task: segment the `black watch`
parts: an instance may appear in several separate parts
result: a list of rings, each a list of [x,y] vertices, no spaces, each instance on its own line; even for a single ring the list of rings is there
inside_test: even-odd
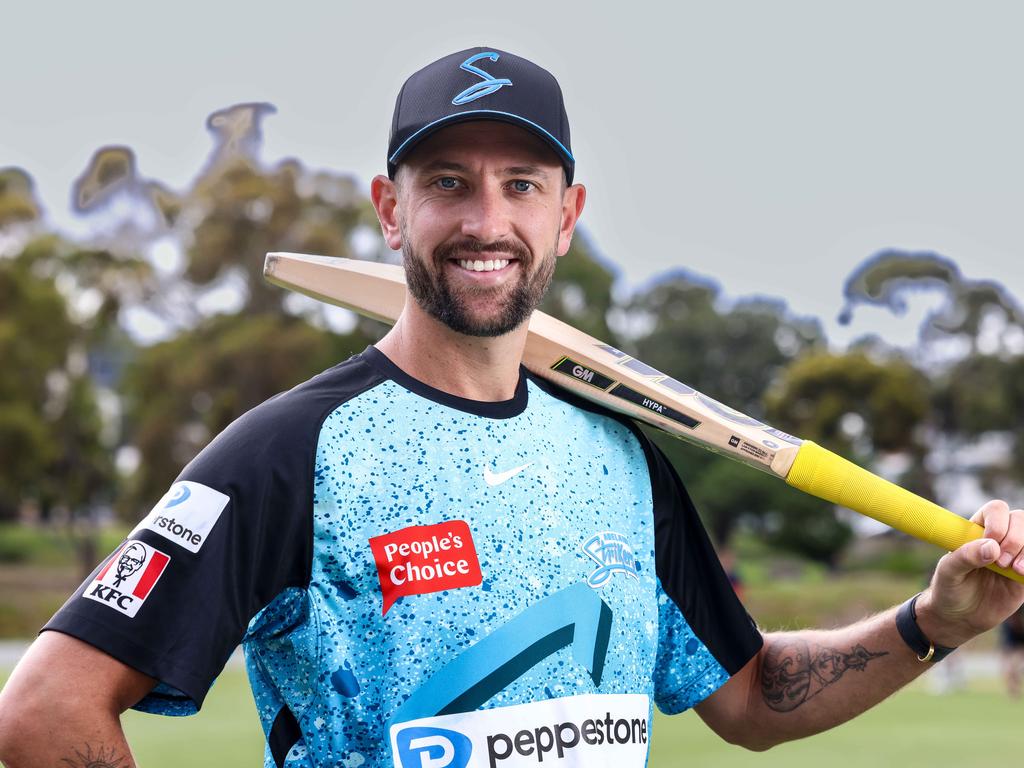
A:
[[[956,649],[937,645],[928,639],[917,624],[916,601],[920,596],[920,592],[898,608],[896,619],[896,626],[903,640],[915,653],[919,661],[933,663],[939,662]]]

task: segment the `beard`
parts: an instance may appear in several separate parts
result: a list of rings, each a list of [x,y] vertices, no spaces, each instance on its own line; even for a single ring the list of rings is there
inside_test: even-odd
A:
[[[468,241],[442,244],[432,253],[433,271],[428,267],[425,259],[418,254],[409,242],[403,242],[402,249],[407,285],[413,297],[424,311],[457,333],[479,337],[495,337],[507,334],[525,322],[540,303],[549,288],[555,270],[555,254],[553,249],[543,257],[539,268],[532,276],[528,274],[533,259],[527,248],[517,241],[504,240],[491,243]],[[521,276],[513,285],[491,288],[475,289],[469,286],[453,286],[447,277],[446,264],[455,254],[482,253],[506,253],[518,261]],[[495,311],[489,316],[481,319],[474,318],[468,308],[468,299],[474,295],[494,294]]]

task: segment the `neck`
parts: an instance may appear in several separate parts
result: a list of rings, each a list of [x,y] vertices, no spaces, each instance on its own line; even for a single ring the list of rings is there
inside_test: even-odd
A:
[[[407,292],[405,308],[395,325],[375,346],[408,375],[430,386],[453,395],[478,401],[495,402],[512,399],[519,380],[519,368],[528,331],[527,323],[505,335],[497,337],[475,337],[457,333],[423,311]]]

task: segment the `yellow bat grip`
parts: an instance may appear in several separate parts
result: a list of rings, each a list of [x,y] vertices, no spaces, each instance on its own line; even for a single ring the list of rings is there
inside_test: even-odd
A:
[[[852,463],[832,452],[810,441],[804,441],[786,478],[788,484],[805,492],[873,518],[891,527],[950,551],[969,541],[983,537],[983,528]],[[1024,583],[1024,577],[1009,569],[991,565],[990,569],[1008,578]]]

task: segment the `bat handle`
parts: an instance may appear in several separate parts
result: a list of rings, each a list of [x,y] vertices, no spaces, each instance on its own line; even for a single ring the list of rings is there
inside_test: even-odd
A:
[[[858,512],[917,538],[951,551],[972,540],[983,537],[984,528],[892,483],[810,441],[804,441],[786,478],[788,484],[810,494]],[[1024,576],[993,564],[990,569],[1008,578],[1024,583]]]

